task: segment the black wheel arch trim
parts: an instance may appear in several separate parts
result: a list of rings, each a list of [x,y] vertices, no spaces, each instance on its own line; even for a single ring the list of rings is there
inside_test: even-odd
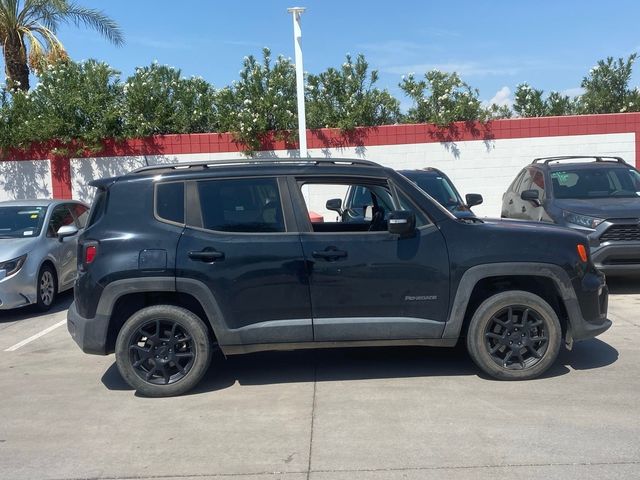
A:
[[[569,276],[563,268],[553,264],[524,262],[510,262],[506,263],[496,263],[479,265],[469,268],[463,275],[459,283],[446,325],[443,334],[443,338],[458,338],[462,329],[470,296],[478,282],[486,278],[498,276],[534,276],[548,278],[553,281],[563,302],[569,318],[567,327],[569,331],[584,322],[576,294]]]

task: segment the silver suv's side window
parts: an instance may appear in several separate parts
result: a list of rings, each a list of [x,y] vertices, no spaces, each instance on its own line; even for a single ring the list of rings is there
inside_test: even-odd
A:
[[[285,225],[279,189],[276,178],[244,178],[240,179],[227,179],[204,181],[198,182],[198,186],[203,228],[210,230],[230,232],[258,233],[267,232],[285,232]]]

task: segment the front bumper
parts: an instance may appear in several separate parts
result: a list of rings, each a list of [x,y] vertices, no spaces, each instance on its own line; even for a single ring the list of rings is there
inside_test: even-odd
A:
[[[608,288],[605,281],[605,277],[602,273],[593,271],[591,266],[591,271],[585,274],[581,279],[573,279],[573,286],[576,295],[575,299],[564,299],[569,316],[569,327],[567,333],[567,343],[584,340],[596,337],[610,328],[613,323],[607,318],[608,308]]]
[[[4,310],[22,307],[35,303],[37,296],[36,280],[35,276],[28,274],[29,270],[24,266],[18,272],[11,276],[0,280],[0,310]]]
[[[640,243],[634,242],[621,242],[619,243],[610,243],[591,248],[591,256],[596,268],[608,275],[640,275]]]
[[[102,318],[99,314],[94,318],[87,318],[83,317],[78,313],[74,301],[68,309],[67,318],[67,324],[68,330],[74,340],[85,353],[100,355],[106,355],[107,351],[106,347],[108,327],[108,318]]]

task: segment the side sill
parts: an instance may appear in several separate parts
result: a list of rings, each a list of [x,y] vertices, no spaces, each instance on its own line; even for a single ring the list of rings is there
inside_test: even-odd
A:
[[[234,355],[266,351],[286,351],[310,349],[346,348],[363,347],[383,347],[406,346],[447,347],[454,347],[459,339],[418,339],[396,340],[381,340],[347,341],[311,342],[291,343],[279,343],[236,345],[219,345],[222,351],[226,355]]]

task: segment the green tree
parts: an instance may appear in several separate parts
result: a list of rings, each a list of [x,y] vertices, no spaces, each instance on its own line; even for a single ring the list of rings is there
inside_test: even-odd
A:
[[[124,40],[122,32],[114,21],[99,10],[83,7],[73,2],[65,0],[0,0],[0,44],[3,50],[8,88],[29,91],[29,66],[37,70],[45,63],[66,58],[66,52],[56,33],[61,24],[71,22],[78,26],[82,25],[96,30],[114,44],[121,45]]]
[[[491,120],[506,119],[512,118],[513,112],[508,105],[504,105],[490,104],[484,111],[482,115],[482,119],[487,121]]]
[[[573,115],[577,113],[578,109],[579,97],[573,98],[555,91],[551,91],[545,102],[546,106],[546,114],[550,116],[556,116]]]
[[[626,59],[620,58],[614,61],[613,57],[609,57],[605,60],[600,60],[583,79],[581,85],[584,90],[581,100],[581,113],[615,113],[631,111],[638,111],[640,107],[640,94],[637,88],[633,89],[629,88],[633,65],[637,57],[635,52]]]
[[[400,116],[399,101],[392,96],[388,91],[379,89],[373,86],[378,80],[378,71],[372,70],[369,74],[369,66],[363,55],[359,54],[354,62],[351,56],[347,55],[341,69],[330,68],[318,75],[309,74],[307,80],[306,97],[307,101],[306,108],[307,123],[310,128],[336,127],[346,130],[351,130],[358,126],[372,126],[396,123]]]
[[[0,147],[4,149],[12,147],[28,147],[31,143],[52,140],[57,140],[64,143],[76,142],[78,148],[99,149],[104,139],[122,137],[122,127],[120,118],[122,94],[122,86],[119,81],[119,74],[106,64],[92,60],[82,63],[64,61],[47,67],[41,72],[39,84],[30,92],[15,91],[9,100],[5,99],[2,111],[2,123],[10,127],[1,129]]]
[[[135,137],[174,133],[200,133],[218,130],[218,118],[216,106],[216,91],[209,83],[199,77],[185,78],[181,76],[181,71],[172,67],[160,65],[154,63],[147,67],[137,68],[133,76],[129,77],[124,85],[123,121],[125,135]]]
[[[517,86],[515,91],[513,109],[518,116],[525,117],[541,117],[547,115],[547,107],[543,97],[543,90],[534,89],[526,83],[522,83]]]
[[[572,98],[555,91],[550,92],[546,99],[544,96],[544,91],[532,88],[526,82],[517,86],[513,108],[518,116],[527,117],[560,116],[577,114],[579,98]]]
[[[466,83],[461,80],[457,73],[449,73],[433,70],[426,73],[423,80],[416,80],[413,74],[408,75],[399,85],[406,95],[413,100],[413,105],[408,111],[405,119],[409,122],[422,123],[426,122],[438,125],[445,126],[457,121],[473,121],[482,119],[484,115],[482,105],[478,97],[478,90],[472,88]]]
[[[297,128],[295,69],[291,61],[280,56],[272,63],[270,50],[266,47],[263,51],[263,58],[261,63],[253,56],[245,57],[239,80],[233,82],[231,86],[219,91],[217,103],[221,130],[233,132],[236,139],[248,147],[247,153],[258,150],[269,132],[274,131],[282,135]]]

